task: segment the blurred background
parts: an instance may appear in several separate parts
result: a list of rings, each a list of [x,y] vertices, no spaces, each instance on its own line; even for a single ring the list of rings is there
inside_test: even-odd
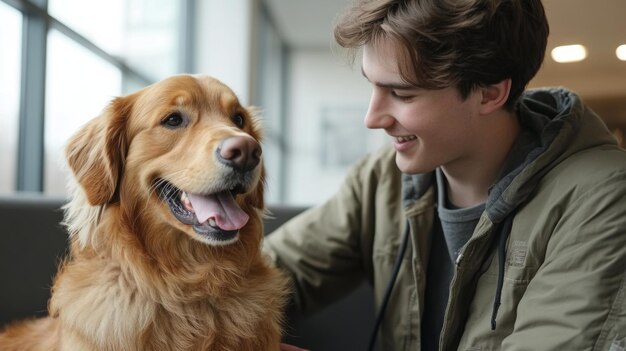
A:
[[[359,57],[353,64],[332,38],[332,23],[347,4],[345,0],[0,0],[0,193],[35,192],[64,198],[66,177],[62,152],[66,140],[84,123],[97,115],[113,97],[126,94],[175,73],[200,73],[213,75],[233,88],[244,105],[260,106],[263,113],[265,131],[264,152],[268,175],[268,202],[272,204],[308,206],[320,203],[337,191],[348,165],[388,141],[382,131],[367,131],[362,122],[368,104],[370,88],[361,75]],[[551,28],[546,61],[531,86],[565,86],[579,93],[603,118],[618,138],[626,128],[626,0],[544,0]],[[552,58],[553,48],[555,53],[571,51],[570,56]]]

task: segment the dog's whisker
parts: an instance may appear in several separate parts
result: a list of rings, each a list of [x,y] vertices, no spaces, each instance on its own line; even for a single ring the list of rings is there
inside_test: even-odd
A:
[[[159,196],[158,192],[161,191],[165,196],[165,201],[172,201],[178,193],[178,189],[165,179],[173,179],[175,178],[184,183],[186,181],[185,170],[179,170],[165,175],[163,178],[159,178],[152,184],[148,190],[148,195],[150,196],[155,195]],[[148,210],[148,202],[144,206],[143,210],[146,211]]]

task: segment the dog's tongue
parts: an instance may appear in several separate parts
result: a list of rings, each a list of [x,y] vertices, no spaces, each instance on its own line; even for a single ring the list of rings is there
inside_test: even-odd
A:
[[[205,196],[203,195],[188,193],[187,195],[192,205],[199,223],[203,223],[210,218],[214,218],[217,226],[224,230],[237,230],[243,227],[247,222],[249,217],[238,205],[229,191],[224,191],[219,193]]]

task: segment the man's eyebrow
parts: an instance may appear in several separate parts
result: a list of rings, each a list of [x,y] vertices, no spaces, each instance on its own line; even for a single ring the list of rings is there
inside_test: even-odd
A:
[[[412,90],[417,88],[415,86],[408,83],[393,83],[375,82],[371,82],[369,78],[367,76],[362,66],[361,67],[361,72],[363,76],[367,80],[373,84],[379,87],[398,90]]]

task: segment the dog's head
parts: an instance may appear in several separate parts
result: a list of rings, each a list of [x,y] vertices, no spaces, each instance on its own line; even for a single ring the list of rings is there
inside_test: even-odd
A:
[[[260,146],[261,134],[259,123],[254,111],[242,107],[234,93],[226,86],[215,79],[205,76],[180,75],[166,79],[130,95],[114,99],[103,113],[83,127],[69,142],[66,153],[69,166],[91,208],[101,209],[113,203],[118,203],[124,214],[131,225],[158,227],[164,225],[175,227],[190,237],[211,245],[225,245],[238,241],[240,229],[248,225],[249,220],[259,221],[263,205],[264,172]],[[80,237],[83,243],[90,238]]]

